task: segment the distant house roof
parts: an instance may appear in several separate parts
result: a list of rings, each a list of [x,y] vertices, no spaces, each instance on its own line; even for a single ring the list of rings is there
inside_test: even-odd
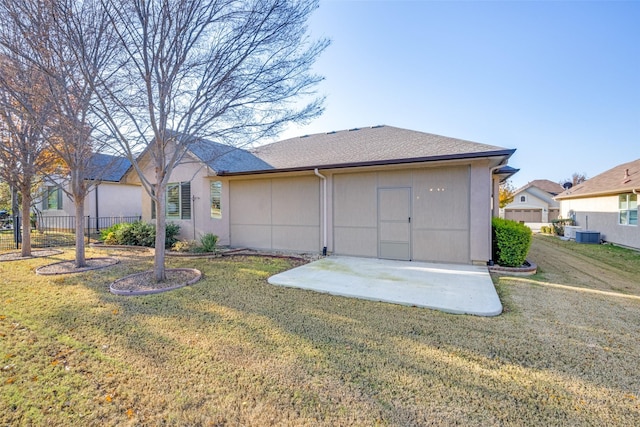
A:
[[[127,158],[123,157],[100,153],[94,153],[90,159],[87,171],[86,178],[90,180],[95,180],[113,182],[119,182],[131,165],[131,164]]]
[[[519,193],[531,187],[535,187],[544,191],[554,196],[555,196],[563,192],[564,190],[563,186],[558,183],[549,180],[543,179],[535,180],[530,182],[524,186],[517,190],[516,190],[514,194]]]
[[[222,144],[204,139],[199,139],[189,145],[189,151],[219,174],[244,172],[273,169],[273,167],[250,152],[246,150],[228,145]]]
[[[408,163],[409,162],[497,156],[511,156],[515,150],[427,133],[388,126],[375,126],[366,128],[354,129],[310,135],[288,139],[256,148],[251,152],[277,170],[356,166]]]
[[[640,191],[640,159],[619,165],[565,191],[556,197],[557,200],[594,196],[628,193],[635,189]]]

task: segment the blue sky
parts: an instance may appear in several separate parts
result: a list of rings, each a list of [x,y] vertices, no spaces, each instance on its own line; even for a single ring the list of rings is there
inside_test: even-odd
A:
[[[517,149],[510,161],[511,166],[522,170],[511,179],[516,188],[534,179],[562,180],[577,171],[592,177],[618,164],[640,158],[640,1],[614,2],[543,1],[533,2],[509,1],[354,1],[323,0],[309,24],[312,36],[330,38],[333,42],[316,63],[315,71],[325,77],[317,92],[327,97],[325,113],[306,126],[287,129],[282,138],[329,131],[384,124]]]

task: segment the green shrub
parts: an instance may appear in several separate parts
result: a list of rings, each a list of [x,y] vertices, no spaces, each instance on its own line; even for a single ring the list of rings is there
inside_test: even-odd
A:
[[[107,245],[117,245],[118,243],[114,232],[109,232],[105,237],[105,235],[101,235],[101,238],[103,242]]]
[[[540,231],[541,233],[548,234],[553,234],[554,232],[553,228],[550,226],[541,226]]]
[[[515,221],[498,218],[492,218],[493,238],[493,258],[499,265],[507,267],[518,267],[524,264],[531,244],[532,234],[531,229],[523,224],[519,223]]]
[[[100,239],[101,240],[107,244],[118,244],[116,243],[107,243],[107,239],[111,239],[111,240],[115,239],[115,235],[116,231],[124,225],[124,223],[117,223],[112,225],[106,229],[102,229],[100,233],[101,234]]]
[[[196,252],[199,246],[198,242],[191,240],[193,241],[189,241],[183,240],[185,241],[178,241],[172,246],[171,250],[177,252]]]
[[[570,218],[565,218],[567,219],[559,219],[553,220],[551,221],[553,229],[555,234],[560,236],[564,236],[564,227],[568,225],[568,226],[572,226],[576,224],[575,223],[574,220]]]
[[[215,252],[218,238],[218,236],[211,233],[207,233],[201,237],[200,242],[201,246],[198,249],[202,252]]]
[[[141,221],[137,221],[132,223],[123,223],[115,224],[101,231],[101,238],[105,244],[116,245],[123,245],[155,247],[155,226]],[[165,248],[171,248],[178,241],[177,236],[179,232],[179,225],[169,223],[166,227],[166,237]]]
[[[173,247],[178,240],[178,235],[180,230],[180,226],[174,223],[166,223],[165,234],[166,232],[165,248],[169,249],[169,248]]]

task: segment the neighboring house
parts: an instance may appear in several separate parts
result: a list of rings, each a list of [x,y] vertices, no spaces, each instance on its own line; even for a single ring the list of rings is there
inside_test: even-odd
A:
[[[92,156],[87,173],[87,179],[93,182],[94,186],[90,190],[85,200],[85,216],[96,217],[121,217],[140,216],[142,211],[141,202],[141,187],[119,182],[130,166],[130,162],[126,158],[104,154],[97,153]],[[50,181],[42,187],[41,203],[38,207],[43,216],[75,216],[75,206],[73,200],[61,189],[59,185],[69,185],[54,181]]]
[[[242,150],[204,140],[196,141],[181,164],[173,171],[167,191],[167,219],[181,225],[181,238],[196,239],[207,232],[219,235],[219,244],[260,249],[319,253],[325,251],[340,255],[408,260],[486,264],[491,258],[491,217],[498,214],[498,184],[516,171],[505,165],[515,150],[387,126],[386,125],[304,136],[266,145],[253,150]],[[143,220],[152,221],[152,204],[149,196],[143,192]],[[153,176],[153,168],[144,154],[140,159],[142,169],[148,178]],[[139,179],[131,169],[123,180],[139,184]]]
[[[547,180],[542,179],[530,182],[514,192],[514,200],[503,208],[503,218],[525,223],[533,229],[539,229],[540,226],[546,224],[559,217],[559,203],[553,198],[565,190],[560,184]]]
[[[638,226],[638,193],[640,193],[640,159],[617,166],[567,190],[556,197],[560,203],[562,217],[574,218],[577,226],[584,230],[600,232],[601,239],[613,243],[634,248],[640,249],[640,230]]]

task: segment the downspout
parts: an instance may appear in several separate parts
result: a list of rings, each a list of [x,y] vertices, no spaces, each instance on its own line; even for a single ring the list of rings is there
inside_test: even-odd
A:
[[[323,180],[323,248],[322,255],[325,256],[327,255],[327,195],[327,181],[326,177],[319,173],[318,168],[314,168],[314,174]]]
[[[99,200],[98,191],[99,183],[95,185],[95,203],[96,223],[96,232],[100,234],[99,223]]]
[[[493,240],[492,223],[496,196],[499,200],[499,193],[494,195],[494,188],[493,175],[494,171],[504,166],[506,162],[502,161],[500,164],[494,167],[490,168],[490,180],[491,202],[491,210],[492,214],[490,215],[489,224],[489,253],[491,257],[487,263],[488,266],[494,266],[494,260],[492,259],[493,253]]]

